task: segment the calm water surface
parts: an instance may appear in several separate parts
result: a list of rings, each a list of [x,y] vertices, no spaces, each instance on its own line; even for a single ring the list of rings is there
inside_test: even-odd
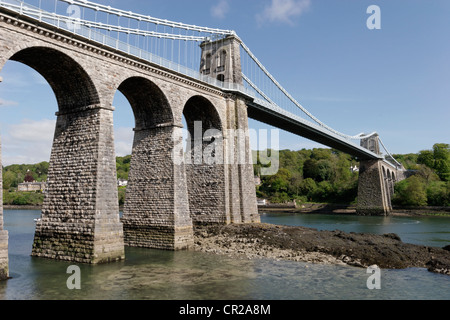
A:
[[[0,299],[25,299],[29,300],[48,299],[92,299],[109,300],[113,299],[128,300],[136,299],[195,300],[222,300],[259,299],[288,300],[339,299],[450,299],[450,277],[431,273],[425,269],[415,268],[403,270],[382,270],[381,290],[368,290],[366,284],[369,276],[364,269],[350,267],[317,265],[305,263],[264,260],[249,261],[195,252],[171,252],[132,248],[126,248],[126,260],[118,263],[96,266],[79,265],[81,269],[81,290],[69,290],[65,284],[69,276],[66,272],[70,263],[52,261],[30,257],[35,225],[34,219],[40,217],[40,211],[11,211],[5,210],[5,227],[9,232],[9,263],[11,280],[0,283]],[[262,214],[262,222],[287,225],[300,225],[325,230],[338,229],[349,232],[396,233],[406,242],[440,247],[450,244],[450,218],[396,218],[314,215]]]

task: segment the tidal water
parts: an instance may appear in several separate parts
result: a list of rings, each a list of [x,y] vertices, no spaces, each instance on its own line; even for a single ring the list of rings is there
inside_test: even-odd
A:
[[[69,276],[66,269],[72,264],[30,257],[35,227],[34,219],[40,217],[40,211],[5,211],[4,217],[5,227],[9,232],[9,266],[11,279],[0,284],[0,299],[7,300],[183,300],[372,300],[401,299],[405,300],[428,299],[450,300],[450,277],[429,272],[425,269],[415,268],[400,270],[382,270],[380,279],[381,289],[369,290],[366,283],[370,276],[365,269],[346,266],[331,266],[297,262],[276,261],[263,259],[250,261],[196,252],[170,252],[126,247],[126,260],[122,262],[97,266],[79,265],[81,272],[81,290],[69,290],[67,284]],[[298,225],[325,230],[342,230],[348,232],[397,233],[405,242],[429,246],[442,247],[450,244],[450,218],[372,217],[284,214],[262,214],[262,222],[285,225]]]

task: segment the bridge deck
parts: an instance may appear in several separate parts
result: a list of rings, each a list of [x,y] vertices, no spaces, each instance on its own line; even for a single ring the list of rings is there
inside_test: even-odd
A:
[[[384,159],[383,155],[378,155],[365,148],[362,147],[319,126],[304,120],[294,115],[290,115],[282,110],[278,111],[263,105],[256,100],[252,102],[248,103],[248,116],[253,119],[278,128],[303,137],[327,146],[349,154],[356,157],[360,160],[367,160]]]
[[[200,83],[208,87],[227,92],[234,92],[248,97],[252,102],[248,103],[248,113],[249,117],[262,122],[322,144],[349,154],[356,157],[361,160],[374,159],[384,159],[384,157],[376,154],[354,143],[350,140],[344,138],[316,124],[303,119],[273,104],[269,104],[254,97],[253,93],[245,88],[241,85],[216,81],[211,82],[207,77],[201,75],[200,72],[184,72],[187,68],[181,68],[172,63],[167,66],[163,63],[157,63],[165,59],[146,59],[123,51],[117,48],[116,49],[106,46],[110,50],[116,50],[132,59],[150,64],[181,77]],[[87,38],[84,35],[74,34],[66,30],[58,28],[61,33],[70,33],[75,38],[80,38],[87,42],[96,43],[97,46],[104,48],[105,44],[96,42],[96,40]],[[32,21],[38,25],[51,25],[50,21],[40,21],[34,18],[18,13],[22,19]],[[4,2],[0,7],[0,11],[17,17],[18,12],[9,8],[4,7]]]

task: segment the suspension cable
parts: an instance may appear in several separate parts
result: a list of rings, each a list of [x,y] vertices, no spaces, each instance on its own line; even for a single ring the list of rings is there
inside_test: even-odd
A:
[[[215,34],[220,35],[228,35],[235,34],[235,32],[231,30],[226,30],[214,28],[203,27],[171,21],[164,19],[155,18],[150,16],[139,14],[129,11],[122,10],[85,0],[58,0],[60,1],[68,3],[72,5],[76,5],[98,11],[105,12],[111,14],[140,21],[145,22],[167,26],[177,28],[188,30],[192,30],[200,32]]]
[[[67,23],[78,23],[90,28],[102,29],[111,32],[122,33],[166,39],[195,42],[210,42],[212,45],[212,38],[227,36],[232,35],[236,38],[240,45],[257,66],[286,97],[305,114],[320,126],[348,140],[357,140],[365,139],[374,135],[375,133],[368,135],[360,134],[352,136],[338,132],[321,121],[317,118],[305,108],[284,89],[278,81],[274,78],[234,31],[214,28],[203,27],[166,20],[122,10],[85,0],[57,0],[73,5],[77,5],[84,8],[95,10],[97,17],[97,12],[102,12],[107,13],[108,18],[110,14],[117,16],[135,20],[139,22],[145,22],[155,24],[157,31],[158,25],[166,27],[182,29],[187,31],[198,32],[199,36],[178,33],[178,34],[137,29],[126,27],[112,25],[108,23],[95,22],[82,19],[76,19],[55,13],[50,13],[40,9],[35,9],[21,5],[20,9],[32,16],[39,18],[53,19]],[[244,75],[245,81],[271,104],[279,108],[281,108],[275,103]],[[212,37],[201,36],[200,33],[207,33]],[[14,7],[15,5],[8,4]]]

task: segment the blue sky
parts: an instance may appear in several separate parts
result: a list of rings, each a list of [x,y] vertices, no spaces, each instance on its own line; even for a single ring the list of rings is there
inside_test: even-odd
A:
[[[103,0],[99,3],[160,18],[198,25],[234,30],[278,81],[304,106],[322,121],[339,131],[349,134],[377,131],[391,153],[414,153],[431,148],[437,142],[450,143],[450,0],[387,0],[383,1],[347,0],[162,0],[144,1]],[[49,160],[57,104],[51,89],[42,77],[27,67],[13,62],[8,62],[0,73],[3,81],[0,85],[0,121],[4,163],[32,163]],[[129,153],[134,122],[131,109],[125,99],[118,93],[115,103],[116,150],[118,155]],[[321,146],[315,143],[281,131],[280,148],[296,150]],[[365,12],[370,5],[378,5],[381,10],[381,30],[369,30],[365,24],[370,15]],[[270,128],[251,120],[250,128]]]

